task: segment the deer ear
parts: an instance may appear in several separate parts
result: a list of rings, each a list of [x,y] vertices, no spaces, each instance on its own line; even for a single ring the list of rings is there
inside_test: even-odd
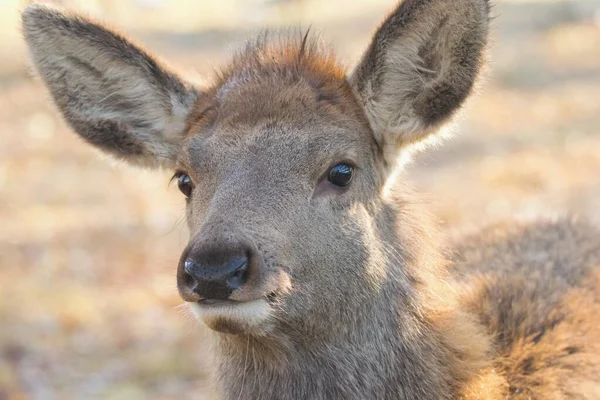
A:
[[[23,12],[22,17],[24,35],[35,68],[49,89],[52,97],[68,123],[87,142],[116,157],[136,165],[151,167],[169,167],[174,164],[184,133],[187,117],[198,96],[197,91],[163,66],[155,59],[121,35],[86,18],[41,5],[31,5]]]
[[[419,141],[438,130],[443,123],[448,121],[470,93],[483,61],[483,55],[488,33],[489,4],[487,0],[404,0],[387,18],[376,32],[361,61],[348,78],[365,110],[376,138],[384,148],[386,154],[396,154],[398,149]]]

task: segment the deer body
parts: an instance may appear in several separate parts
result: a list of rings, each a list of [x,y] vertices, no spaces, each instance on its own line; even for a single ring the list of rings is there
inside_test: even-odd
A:
[[[186,82],[120,34],[86,18],[44,6],[30,6],[23,14],[24,33],[35,66],[69,125],[87,142],[133,165],[173,168],[179,187],[186,197],[190,239],[176,271],[179,293],[196,314],[215,333],[215,395],[222,399],[403,399],[598,398],[600,389],[600,330],[597,317],[600,313],[600,241],[594,228],[571,220],[495,226],[447,245],[410,189],[392,181],[400,161],[432,138],[469,96],[483,62],[488,29],[489,4],[484,0],[404,0],[382,23],[357,67],[349,74],[309,35],[264,35],[249,43],[217,77],[211,86],[200,88]]]

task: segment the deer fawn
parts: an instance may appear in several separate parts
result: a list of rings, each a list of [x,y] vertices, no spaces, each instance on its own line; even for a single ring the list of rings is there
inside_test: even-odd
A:
[[[485,58],[490,6],[487,0],[405,0],[383,21],[358,65],[349,74],[310,34],[264,34],[247,44],[206,88],[186,82],[124,36],[85,17],[41,5],[31,5],[23,12],[23,29],[33,63],[67,122],[84,140],[119,159],[138,166],[173,168],[178,186],[187,199],[187,218],[191,238],[178,266],[177,282],[180,295],[213,332],[215,343],[215,390],[220,399],[481,399],[520,398],[525,399],[600,398],[600,240],[595,228],[571,219],[495,225],[449,244],[440,237],[408,187],[390,182],[402,158],[436,135],[469,96]]]

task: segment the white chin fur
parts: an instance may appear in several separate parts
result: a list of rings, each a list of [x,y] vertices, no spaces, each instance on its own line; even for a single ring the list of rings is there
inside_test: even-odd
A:
[[[209,327],[214,326],[215,322],[219,320],[225,320],[231,323],[250,329],[258,327],[268,319],[271,311],[270,307],[265,299],[259,299],[245,302],[220,304],[216,305],[203,305],[196,303],[187,303],[195,316]]]

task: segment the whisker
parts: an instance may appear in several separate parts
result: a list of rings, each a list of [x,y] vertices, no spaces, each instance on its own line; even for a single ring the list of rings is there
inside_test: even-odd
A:
[[[244,390],[244,386],[245,380],[247,373],[247,364],[249,351],[249,347],[250,335],[248,335],[247,338],[247,343],[245,355],[244,365],[242,375],[242,380],[240,388],[240,392],[238,398],[238,400],[242,399],[242,394]]]

